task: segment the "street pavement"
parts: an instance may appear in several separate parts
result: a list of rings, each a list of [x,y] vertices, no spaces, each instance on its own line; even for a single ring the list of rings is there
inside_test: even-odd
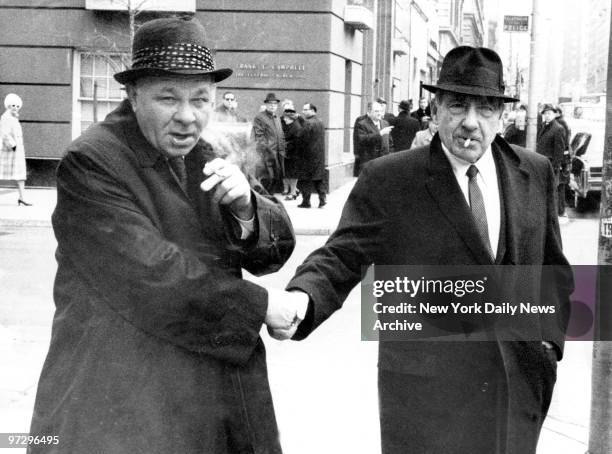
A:
[[[262,336],[267,346],[270,381],[285,454],[338,453],[379,454],[378,401],[376,390],[376,365],[377,343],[360,341],[360,309],[359,288],[355,288],[340,310],[303,342],[279,342],[271,339],[263,329]],[[0,290],[0,383],[0,432],[28,432],[38,377],[48,348],[53,311],[52,288],[55,269],[54,253],[55,241],[49,224],[57,193],[50,189],[27,190],[27,198],[35,204],[31,207],[17,207],[15,192],[0,187]],[[567,342],[564,360],[559,364],[557,385],[550,410],[541,435],[538,454],[584,454],[587,449],[590,400],[591,342]],[[326,208],[297,209],[298,201],[284,202],[298,234],[296,250],[286,265],[275,275],[248,278],[265,286],[282,288],[308,253],[325,242],[328,234],[335,228],[344,202],[351,188],[351,182],[330,194]],[[572,264],[596,264],[598,224],[595,213],[582,219],[570,212],[570,218],[561,226],[566,254]],[[22,449],[0,450],[18,454]]]

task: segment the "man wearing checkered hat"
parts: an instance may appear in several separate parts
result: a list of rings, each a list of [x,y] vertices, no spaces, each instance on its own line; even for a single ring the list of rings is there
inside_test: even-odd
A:
[[[114,76],[125,85],[129,99],[70,145],[57,171],[58,203],[52,219],[57,242],[58,268],[54,292],[56,306],[51,344],[39,384],[30,434],[56,436],[57,443],[32,445],[29,452],[130,454],[137,453],[281,453],[267,375],[264,346],[259,333],[264,322],[268,327],[287,328],[304,316],[306,301],[290,293],[268,291],[241,278],[241,267],[257,275],[277,271],[295,247],[293,229],[281,204],[269,196],[234,164],[218,157],[213,148],[199,137],[212,112],[215,84],[231,75],[231,69],[216,69],[209,49],[205,46],[203,26],[193,19],[172,18],[149,21],[138,30],[133,43],[133,67]]]

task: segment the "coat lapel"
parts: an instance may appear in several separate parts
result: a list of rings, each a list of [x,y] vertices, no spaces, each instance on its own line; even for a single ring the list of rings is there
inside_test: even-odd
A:
[[[506,258],[503,263],[516,264],[522,230],[521,226],[525,207],[529,200],[529,173],[514,150],[498,136],[492,144],[492,149],[497,168],[499,173],[500,187],[503,199],[503,205],[505,209],[506,227]]]
[[[477,264],[487,265],[491,264],[493,260],[479,235],[471,214],[469,207],[453,173],[451,166],[442,149],[439,136],[437,133],[432,140],[430,147],[430,158],[428,168],[429,175],[426,184],[428,192],[437,203],[440,210],[453,227],[473,256]]]

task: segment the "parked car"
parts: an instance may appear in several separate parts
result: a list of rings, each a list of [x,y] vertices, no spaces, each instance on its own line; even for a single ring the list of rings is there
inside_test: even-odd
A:
[[[573,134],[571,145],[573,154],[572,159],[573,163],[572,168],[573,170],[570,185],[574,193],[575,205],[578,210],[586,209],[596,203],[600,199],[602,184],[602,175],[605,133],[605,111],[603,103],[591,103],[581,102],[579,103],[562,103],[561,106],[565,112],[564,116]],[[575,173],[576,167],[583,167],[579,174]]]

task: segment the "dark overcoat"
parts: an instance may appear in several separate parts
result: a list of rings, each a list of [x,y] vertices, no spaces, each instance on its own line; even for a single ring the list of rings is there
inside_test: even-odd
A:
[[[300,134],[303,127],[303,120],[300,116],[291,123],[287,123],[283,120],[281,120],[286,146],[285,169],[285,178],[293,179],[298,178],[296,174],[298,163],[303,152],[302,145],[300,139]]]
[[[164,158],[142,135],[129,104],[124,103],[101,123],[93,126],[70,145],[57,171],[58,202],[51,221],[58,243],[57,253],[58,269],[54,287],[55,311],[50,348],[40,378],[31,428],[32,435],[58,435],[58,446],[31,445],[31,453],[161,454],[180,453],[281,453],[267,376],[265,349],[259,334],[267,307],[267,290],[240,278],[242,267],[257,275],[278,270],[291,253],[294,242],[291,224],[278,201],[252,191],[256,210],[256,231],[252,240],[242,241],[232,231],[235,222],[198,187],[203,180],[202,167],[215,156],[202,140],[184,159],[189,177],[184,191]]]
[[[437,453],[519,454],[534,453],[540,429],[549,404],[556,375],[556,363],[539,341],[508,341],[497,338],[488,342],[381,341],[379,345],[379,388],[383,453]],[[493,262],[478,234],[471,213],[436,134],[430,146],[393,154],[374,161],[365,167],[346,203],[338,228],[323,247],[311,254],[299,268],[287,288],[304,290],[311,297],[311,309],[296,333],[297,340],[305,337],[339,308],[350,291],[361,279],[367,265],[487,265]],[[563,254],[554,199],[554,179],[549,163],[539,155],[510,147],[498,135],[492,146],[500,181],[504,236],[497,263],[521,265],[560,264],[556,290],[545,296],[555,306],[557,317],[537,319],[529,326],[531,339],[543,339],[552,342],[558,355],[562,355],[569,297],[573,284],[570,270]],[[532,300],[540,302],[540,294],[535,294]]]
[[[283,160],[286,154],[286,145],[282,128],[278,115],[264,111],[258,113],[253,120],[253,127],[252,131],[254,139],[256,143],[256,151],[261,164],[256,167],[255,177],[259,179],[277,180],[283,178]]]
[[[406,111],[401,111],[391,124],[394,128],[391,132],[391,136],[393,141],[394,151],[400,151],[410,149],[416,134],[421,128],[420,122],[414,118]]]
[[[297,158],[294,176],[300,180],[308,180],[312,181],[323,180],[325,176],[325,129],[323,124],[318,117],[314,116],[308,119],[305,119],[299,138],[301,153]]]
[[[390,125],[383,119],[380,120],[380,130],[368,115],[364,115],[356,120],[353,131],[355,163],[355,176],[357,176],[364,165],[371,160],[387,154],[393,150],[393,143],[390,134],[382,136],[379,131]]]
[[[566,144],[566,131],[555,119],[546,124],[543,123],[537,134],[536,151],[540,154],[547,157],[551,163],[555,172],[558,172],[563,162],[563,156],[568,144]]]

